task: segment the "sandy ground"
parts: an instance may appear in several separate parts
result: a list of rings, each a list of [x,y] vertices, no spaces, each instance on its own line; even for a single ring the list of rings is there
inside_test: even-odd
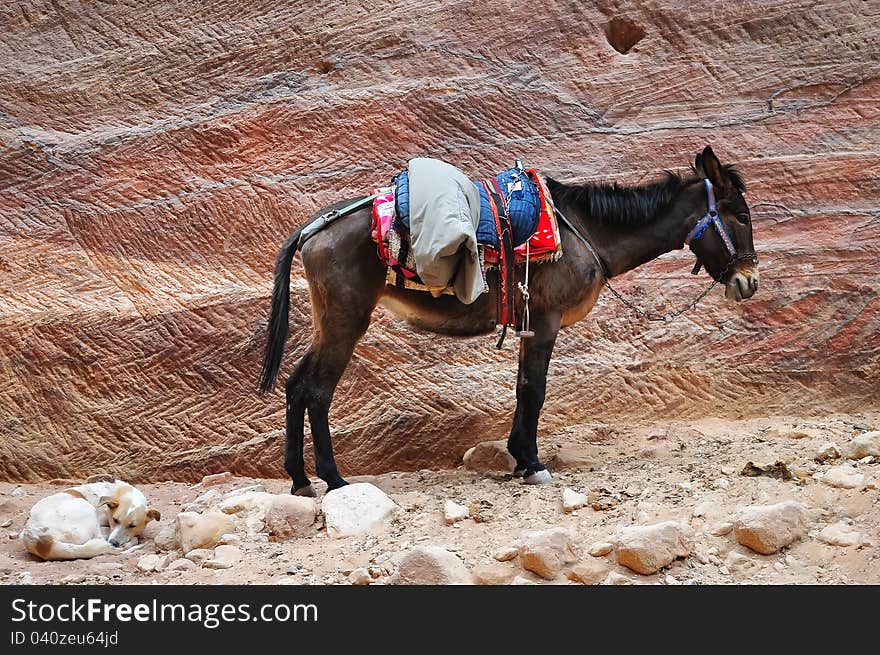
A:
[[[609,540],[619,526],[673,519],[690,524],[697,535],[693,554],[654,575],[642,576],[614,563],[614,554],[607,556],[612,570],[642,584],[799,584],[880,583],[880,492],[875,488],[852,490],[833,488],[812,476],[842,462],[817,463],[813,458],[821,446],[831,440],[842,449],[854,435],[880,428],[880,412],[812,418],[777,417],[739,421],[705,420],[645,427],[587,425],[571,427],[539,439],[545,462],[556,465],[553,485],[531,487],[507,476],[480,475],[464,470],[406,472],[348,479],[373,482],[391,496],[402,509],[379,535],[333,540],[320,528],[314,535],[277,543],[245,537],[240,545],[246,556],[231,569],[143,573],[135,567],[139,558],[155,550],[152,538],[180,509],[204,491],[201,485],[167,482],[140,486],[163,516],[161,523],[149,525],[138,551],[71,562],[40,562],[25,552],[16,537],[32,504],[43,496],[63,488],[62,484],[0,485],[0,582],[7,584],[145,584],[158,583],[347,584],[346,576],[354,567],[371,566],[384,570],[376,582],[382,583],[405,551],[416,545],[440,545],[456,553],[471,567],[488,560],[499,547],[513,545],[524,531],[556,526],[572,527],[580,536],[584,560],[591,543]],[[733,535],[713,536],[709,533],[740,507],[791,499],[800,501],[810,509],[810,534],[774,555],[761,556],[736,543]],[[588,507],[566,515],[560,499],[565,486],[581,492],[604,487],[610,507],[598,511]],[[842,521],[865,534],[866,542],[853,548],[827,545],[816,538],[822,527]],[[465,505],[480,502],[483,522],[468,519],[448,527],[443,520],[443,504],[447,498]],[[762,464],[784,460],[796,477],[789,481],[768,477],[747,477],[740,474],[747,461]],[[262,482],[270,492],[287,493],[288,481],[236,478],[216,488],[223,491]],[[522,570],[516,560],[507,564],[526,579],[542,584],[571,584],[564,576],[550,583]],[[858,470],[880,483],[880,463],[856,464]],[[574,455],[581,463],[560,469]],[[749,561],[730,557],[731,552],[745,555]],[[324,485],[315,484],[321,496]]]

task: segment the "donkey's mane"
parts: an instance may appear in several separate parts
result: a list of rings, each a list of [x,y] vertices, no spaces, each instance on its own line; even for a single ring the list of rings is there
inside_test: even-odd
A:
[[[637,225],[649,222],[667,207],[681,191],[683,187],[702,178],[695,170],[692,175],[685,177],[666,170],[663,179],[643,185],[631,186],[624,186],[617,184],[600,183],[579,185],[560,182],[551,178],[547,178],[548,189],[556,202],[566,201],[579,207],[588,219],[614,224]],[[735,165],[727,164],[724,169],[734,187],[741,192],[745,192],[745,182]]]

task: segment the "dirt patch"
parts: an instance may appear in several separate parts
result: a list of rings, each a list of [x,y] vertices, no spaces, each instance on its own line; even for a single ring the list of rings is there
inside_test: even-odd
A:
[[[523,532],[561,526],[577,531],[581,561],[590,561],[590,545],[611,540],[618,527],[672,520],[688,524],[696,535],[691,555],[652,575],[643,576],[615,563],[613,552],[604,556],[611,580],[650,584],[835,583],[880,583],[880,531],[880,463],[855,463],[855,469],[870,482],[861,489],[837,488],[821,480],[822,474],[843,460],[815,461],[816,454],[831,441],[842,451],[855,435],[880,426],[878,412],[809,419],[778,417],[738,421],[708,419],[642,428],[614,425],[614,440],[596,439],[597,425],[576,426],[542,437],[540,444],[546,460],[561,462],[567,467],[553,471],[555,483],[532,488],[509,476],[486,477],[464,470],[394,473],[349,479],[371,482],[387,493],[401,508],[381,534],[333,540],[320,528],[315,534],[280,542],[243,536],[240,547],[246,555],[229,569],[197,568],[148,573],[137,570],[138,559],[156,550],[153,538],[185,506],[206,490],[199,485],[171,482],[139,485],[164,517],[159,524],[150,524],[138,551],[71,562],[39,562],[26,553],[15,536],[23,525],[29,509],[38,499],[62,487],[52,484],[0,485],[0,524],[12,521],[0,530],[0,582],[7,584],[137,584],[164,583],[347,584],[350,571],[363,567],[373,572],[375,584],[386,581],[405,552],[417,545],[437,545],[457,554],[471,570],[485,565],[496,551],[515,544]],[[809,534],[774,555],[761,556],[736,543],[733,535],[722,528],[742,506],[782,501],[799,500],[809,511]],[[595,489],[614,501],[565,513],[562,508],[562,492],[567,487],[586,495]],[[861,545],[833,546],[818,538],[823,529],[840,524],[865,536]],[[272,493],[287,493],[288,481],[235,478],[213,487],[223,492],[260,482]],[[760,466],[784,462],[794,479],[740,474],[748,461]],[[444,522],[445,500],[480,509],[478,518]],[[566,574],[549,582],[522,570],[517,559],[504,564],[515,571],[518,583],[569,584]]]

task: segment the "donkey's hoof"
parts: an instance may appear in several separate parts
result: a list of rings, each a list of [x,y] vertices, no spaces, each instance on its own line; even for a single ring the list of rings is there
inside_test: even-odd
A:
[[[526,469],[524,468],[517,468],[512,473],[513,477],[517,478],[521,478],[524,477]]]
[[[316,497],[317,495],[312,485],[308,483],[308,485],[301,487],[293,489],[291,493],[296,496],[311,497]]]
[[[550,484],[553,480],[552,475],[545,469],[543,469],[524,477],[524,483],[533,485]]]

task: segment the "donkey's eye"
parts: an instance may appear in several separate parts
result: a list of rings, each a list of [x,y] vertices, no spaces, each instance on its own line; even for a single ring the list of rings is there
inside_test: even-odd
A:
[[[748,225],[750,221],[750,216],[747,214],[737,214],[736,217],[737,221],[741,223],[741,224]]]
[[[136,527],[136,525],[135,523],[131,523],[128,527],[130,529],[132,529]]]

